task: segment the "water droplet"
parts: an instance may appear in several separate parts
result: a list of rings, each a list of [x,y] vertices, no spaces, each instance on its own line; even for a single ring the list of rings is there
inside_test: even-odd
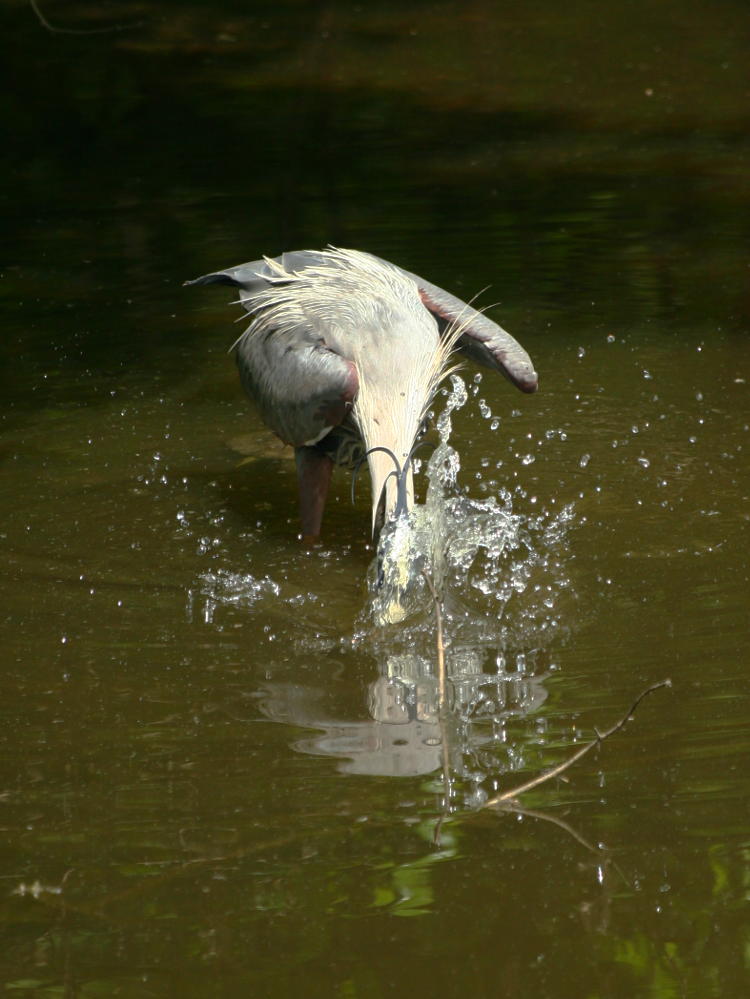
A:
[[[580,457],[579,463],[579,467],[583,468],[587,467],[591,457],[590,454],[585,454]]]
[[[644,468],[650,468],[650,460],[644,457],[638,457],[638,463]]]

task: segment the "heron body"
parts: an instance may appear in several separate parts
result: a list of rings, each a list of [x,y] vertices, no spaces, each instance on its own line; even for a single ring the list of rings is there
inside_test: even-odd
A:
[[[538,380],[528,355],[507,332],[464,302],[420,278],[368,253],[330,248],[322,251],[294,251],[205,275],[187,284],[225,283],[238,288],[240,302],[253,320],[234,345],[242,383],[257,405],[264,422],[285,442],[295,448],[300,494],[300,512],[304,536],[318,537],[333,464],[355,467],[366,455],[372,480],[372,521],[374,530],[380,509],[387,518],[411,504],[413,493],[410,456],[454,346],[478,362],[500,370],[523,391],[535,391]]]

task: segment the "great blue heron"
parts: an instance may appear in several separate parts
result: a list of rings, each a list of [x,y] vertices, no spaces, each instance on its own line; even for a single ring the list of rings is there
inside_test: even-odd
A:
[[[264,421],[284,442],[295,447],[303,536],[318,537],[334,463],[354,467],[366,455],[372,479],[372,521],[374,530],[380,509],[387,518],[410,504],[412,497],[411,454],[453,346],[479,363],[502,372],[522,391],[535,392],[538,379],[528,354],[505,330],[458,298],[419,277],[373,255],[357,251],[331,248],[320,251],[293,251],[205,275],[185,284],[226,284],[239,288],[239,302],[254,319],[234,345],[242,383],[257,405]]]

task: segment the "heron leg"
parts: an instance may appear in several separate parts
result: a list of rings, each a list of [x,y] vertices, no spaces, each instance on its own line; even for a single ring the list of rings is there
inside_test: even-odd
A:
[[[296,448],[295,452],[299,491],[299,507],[303,541],[315,540],[320,534],[322,520],[334,463],[325,453],[316,447],[304,445]]]

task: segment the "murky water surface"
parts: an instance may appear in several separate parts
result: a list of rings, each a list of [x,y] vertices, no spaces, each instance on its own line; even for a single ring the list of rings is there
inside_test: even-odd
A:
[[[745,996],[750,968],[748,529],[750,518],[746,43],[750,24],[744,4],[673,4],[561,8],[550,3],[500,12],[495,4],[231,7],[122,5],[47,10],[55,27],[127,27],[99,35],[50,34],[24,6],[4,7],[9,73],[5,101],[11,146],[3,155],[6,260],[0,352],[0,615],[4,666],[0,672],[0,980],[10,996],[96,996]],[[182,280],[270,252],[329,243],[373,250],[468,298],[477,295],[533,355],[542,385],[531,398],[468,363],[435,401],[437,453],[424,456],[419,489],[428,517],[420,543],[443,597],[449,715],[440,719],[435,607],[421,581],[401,624],[382,625],[374,599],[366,475],[352,507],[348,475],[336,477],[323,546],[306,551],[297,540],[294,462],[246,404],[227,348],[237,335],[229,293],[180,287]],[[674,686],[651,693],[625,728],[563,775],[522,795],[512,808],[486,807],[492,799],[559,762],[623,716],[639,692],[669,676]]]

